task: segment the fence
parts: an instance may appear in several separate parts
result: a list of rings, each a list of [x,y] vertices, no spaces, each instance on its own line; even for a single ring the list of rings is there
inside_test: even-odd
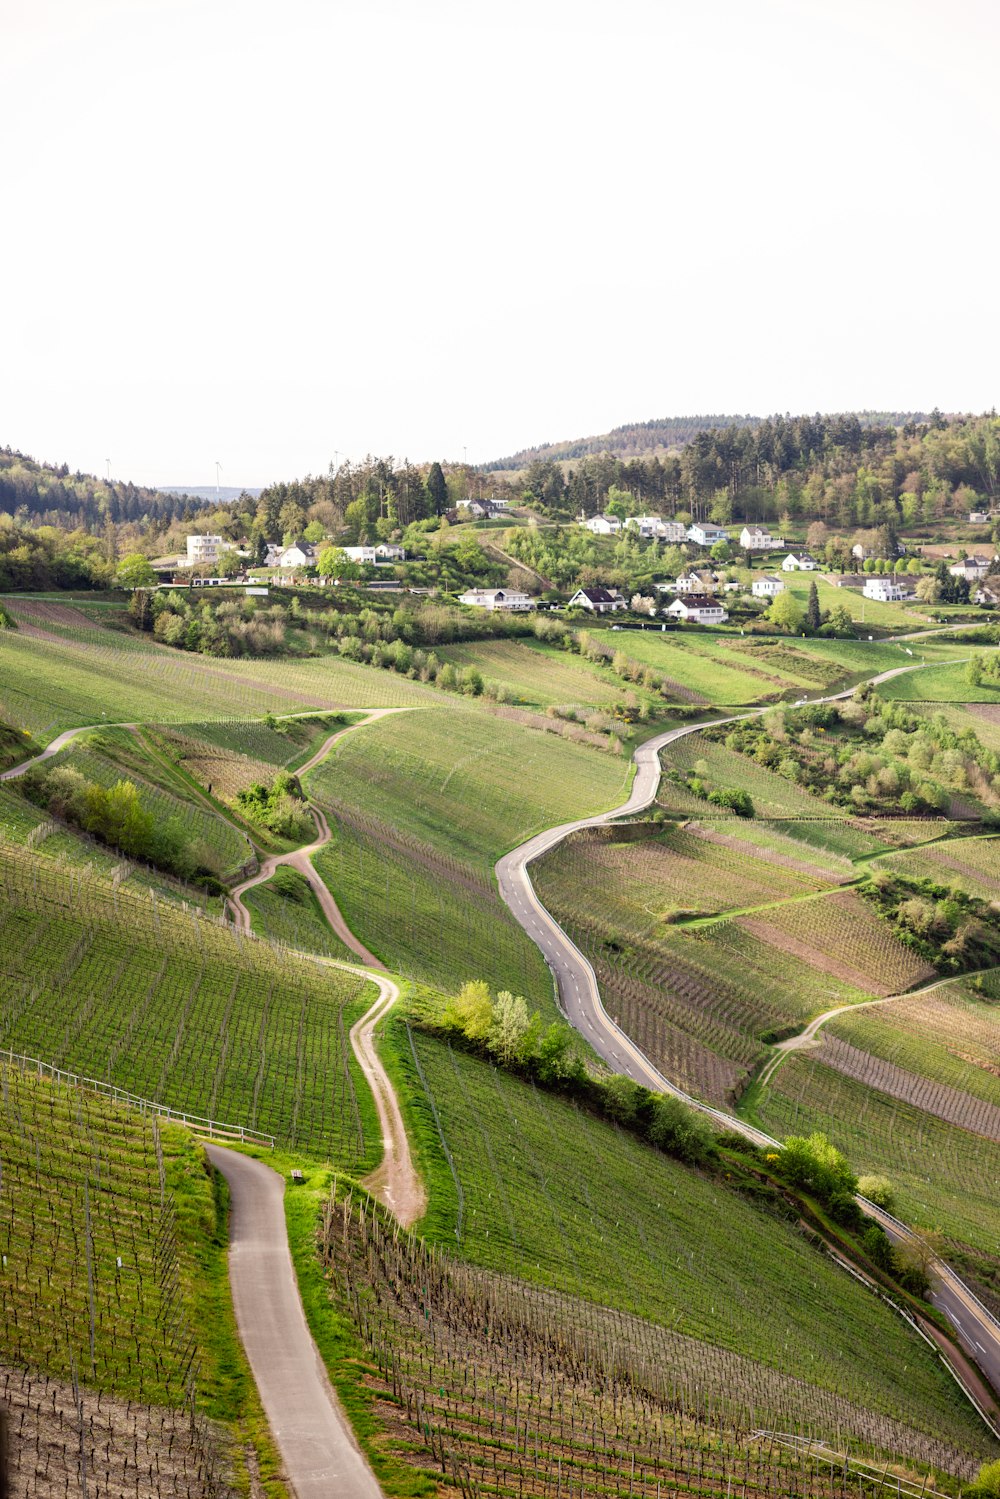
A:
[[[114,1102],[150,1115],[171,1120],[183,1124],[199,1134],[265,1146],[273,1150],[275,1145],[274,1136],[239,1125],[230,1124],[190,1114],[160,1103],[134,1095],[111,1084],[61,1069],[41,1060],[8,1050],[0,1050],[0,1059],[27,1072],[35,1072],[38,1077],[71,1086],[80,1087],[102,1094]]]

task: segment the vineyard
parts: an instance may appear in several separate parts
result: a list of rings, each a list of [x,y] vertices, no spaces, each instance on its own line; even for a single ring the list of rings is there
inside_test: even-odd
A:
[[[117,749],[122,738],[132,738],[123,730],[109,730],[97,735],[75,740],[46,763],[45,769],[65,767],[75,770],[90,781],[108,789],[125,776],[136,786],[143,809],[153,815],[159,825],[177,827],[181,832],[185,844],[193,850],[199,862],[222,878],[240,870],[252,856],[253,851],[248,839],[223,818],[200,803],[177,796],[141,776],[136,770],[142,759],[135,752],[123,754]]]
[[[215,1355],[202,1343],[192,1288],[195,1264],[189,1214],[175,1212],[174,1199],[191,1145],[186,1131],[120,1108],[83,1089],[56,1086],[0,1061],[0,1156],[4,1168],[0,1206],[0,1387],[11,1414],[13,1494],[59,1494],[97,1480],[113,1494],[185,1496],[228,1493],[224,1455],[195,1405],[198,1382],[232,1378],[210,1365]],[[204,1171],[186,1175],[182,1191],[197,1194],[196,1217],[214,1219],[211,1187]]]
[[[853,1046],[838,1037],[827,1035],[816,1054],[821,1062],[881,1093],[900,1100],[940,1119],[1000,1143],[1000,1106],[995,1102],[977,1098],[966,1092],[906,1070],[885,1059]],[[1000,1090],[994,1088],[994,1094],[1000,1097]]]
[[[621,701],[628,690],[640,701],[649,701],[662,713],[666,706],[661,695],[644,689],[640,684],[631,684],[626,688],[618,678],[581,657],[534,641],[496,640],[441,647],[435,652],[441,659],[458,667],[475,666],[486,680],[503,684],[514,701],[542,710],[553,705],[579,705],[584,707],[607,708]]]
[[[326,1205],[321,1246],[335,1300],[352,1318],[368,1351],[381,1422],[421,1469],[430,1461],[465,1492],[509,1496],[655,1496],[685,1492],[709,1496],[739,1493],[820,1499],[849,1492],[838,1468],[770,1437],[774,1429],[820,1435],[851,1451],[853,1460],[885,1467],[889,1455],[929,1464],[968,1477],[982,1440],[945,1420],[933,1434],[743,1357],[713,1348],[660,1326],[460,1263],[420,1241],[391,1230],[370,1206],[347,1199]]]
[[[1000,1072],[1000,1031],[995,1006],[986,997],[996,978],[995,971],[949,984],[836,1019],[825,1032],[902,1068],[992,1104],[997,1101]]]
[[[199,719],[254,717],[312,709],[327,710],[440,702],[440,695],[400,676],[354,664],[335,656],[302,661],[215,660],[143,641],[138,644],[131,637],[95,626],[87,638],[66,639],[5,630],[0,637],[0,718],[47,740],[64,728],[90,724],[105,714],[107,722],[155,722],[186,723]]]
[[[856,894],[847,891],[805,902],[793,902],[768,908],[752,916],[739,918],[739,924],[763,942],[851,985],[882,995],[902,992],[934,977],[935,970],[901,942],[892,931]]]
[[[339,940],[328,923],[308,882],[297,870],[281,865],[270,879],[246,891],[241,898],[244,905],[250,912],[253,931],[273,943],[298,950],[353,963],[357,963],[357,956]]]
[[[577,920],[608,941],[652,936],[678,914],[708,914],[792,897],[830,887],[825,879],[754,856],[747,847],[700,837],[697,830],[659,829],[653,824],[635,823],[617,827],[586,829],[571,835],[533,867],[533,876],[542,901],[566,909],[573,908]]]
[[[792,1054],[775,1073],[757,1113],[764,1128],[779,1137],[820,1129],[846,1154],[858,1171],[885,1174],[894,1184],[898,1215],[910,1224],[942,1230],[949,1238],[997,1258],[1000,1254],[1000,1146],[844,1075],[811,1055]]]
[[[911,851],[904,851],[878,859],[873,867],[885,867],[908,877],[929,880],[936,884],[956,888],[985,900],[994,900],[1000,888],[1000,838],[964,838]]]
[[[793,1227],[566,1103],[414,1031],[411,1039],[397,1022],[386,1037],[417,1101],[411,1112],[426,1160],[438,1162],[432,1216],[438,1241],[475,1264],[656,1322],[671,1331],[768,1365],[774,1370],[953,1441],[968,1419],[921,1345],[900,1320],[815,1251]],[[874,1363],[873,1346],[885,1355]]]
[[[68,884],[60,872],[13,845],[4,845],[0,862],[0,969],[4,990],[0,1018],[0,1045],[109,1082],[182,1111],[263,1130],[287,1144],[357,1166],[371,1161],[379,1146],[368,1088],[356,1088],[346,1030],[364,1003],[365,981],[243,937],[196,913],[81,875]]]
[[[469,979],[485,978],[494,986],[523,994],[554,1018],[551,978],[540,953],[506,909],[481,863],[464,862],[391,824],[351,808],[332,809],[327,805],[332,841],[314,856],[315,866],[336,899],[348,925],[393,972],[453,992]]]
[[[649,825],[636,824],[575,834],[533,865],[533,878],[541,899],[594,964],[606,1009],[667,1077],[693,1095],[720,1105],[731,1104],[764,1052],[765,1037],[809,1018],[819,1010],[862,1000],[871,992],[867,977],[830,968],[822,973],[789,959],[780,947],[757,933],[757,917],[678,926],[662,918],[672,899],[689,911],[717,896],[746,902],[820,884],[819,880],[745,854],[741,848],[707,842],[693,834],[672,829],[649,840]],[[814,913],[842,896],[822,895],[765,910],[762,917],[790,911],[811,926],[824,927]],[[892,933],[865,910],[872,943]]]

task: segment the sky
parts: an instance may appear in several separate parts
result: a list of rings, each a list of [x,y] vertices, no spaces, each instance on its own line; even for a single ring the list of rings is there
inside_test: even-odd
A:
[[[0,244],[0,443],[90,472],[151,484],[214,484],[266,484],[367,454],[481,463],[529,444],[593,434],[628,421],[704,412],[989,409],[998,401],[996,271],[1000,8],[980,0],[524,0],[488,6],[455,0],[0,0],[0,147],[6,226]]]

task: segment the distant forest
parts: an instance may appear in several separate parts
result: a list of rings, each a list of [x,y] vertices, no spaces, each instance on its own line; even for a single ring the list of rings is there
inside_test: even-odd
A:
[[[93,532],[108,522],[118,525],[132,523],[167,526],[176,520],[193,520],[203,508],[203,502],[150,488],[70,471],[68,465],[46,466],[9,447],[0,450],[0,511],[31,527],[56,526],[63,530],[81,528]]]
[[[624,458],[684,447],[703,431],[738,427],[750,430],[770,419],[746,415],[713,414],[657,419],[619,426],[604,434],[575,440],[533,446],[478,466],[485,472],[523,470],[536,461],[568,461],[607,453]],[[847,413],[863,426],[900,426],[929,419],[924,413],[865,412]]]
[[[557,517],[590,516],[619,498],[627,511],[636,507],[664,514],[682,513],[726,524],[742,520],[818,519],[839,528],[919,523],[993,505],[1000,499],[1000,420],[995,416],[947,418],[934,411],[925,422],[908,421],[901,425],[864,423],[859,415],[766,419],[752,425],[701,430],[678,454],[626,460],[606,454],[587,457],[566,468],[555,460],[536,459],[516,483],[522,499]]]

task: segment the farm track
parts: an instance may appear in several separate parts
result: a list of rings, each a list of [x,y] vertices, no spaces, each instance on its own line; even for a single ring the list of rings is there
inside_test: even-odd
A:
[[[611,1019],[604,1007],[593,966],[540,901],[531,882],[529,865],[577,830],[598,827],[645,810],[654,802],[661,777],[660,750],[698,730],[756,716],[768,710],[760,708],[664,732],[636,748],[634,757],[636,770],[631,793],[624,805],[598,816],[563,824],[531,838],[502,857],[495,866],[499,892],[516,920],[543,954],[555,981],[559,1005],[566,1017],[611,1069],[656,1091],[670,1094],[754,1142],[780,1148],[780,1143],[741,1118],[712,1107],[685,1093],[659,1072],[629,1036]],[[936,1262],[937,1286],[933,1300],[954,1328],[961,1348],[982,1370],[995,1391],[1000,1392],[1000,1325],[947,1263]],[[892,1239],[901,1242],[915,1238],[909,1228],[862,1198],[863,1211],[876,1218]],[[923,662],[882,672],[867,680],[872,687],[901,675],[927,668]],[[851,698],[854,688],[809,700],[817,704]],[[993,1416],[986,1420],[997,1432],[1000,1406],[995,1404]]]
[[[378,1499],[382,1492],[357,1444],[350,1424],[332,1388],[306,1322],[288,1243],[283,1203],[284,1179],[264,1163],[210,1143],[206,1153],[229,1184],[231,1200],[229,1260],[231,1287],[239,1332],[265,1411],[296,1499],[328,1499],[333,1494],[349,1499]]]

